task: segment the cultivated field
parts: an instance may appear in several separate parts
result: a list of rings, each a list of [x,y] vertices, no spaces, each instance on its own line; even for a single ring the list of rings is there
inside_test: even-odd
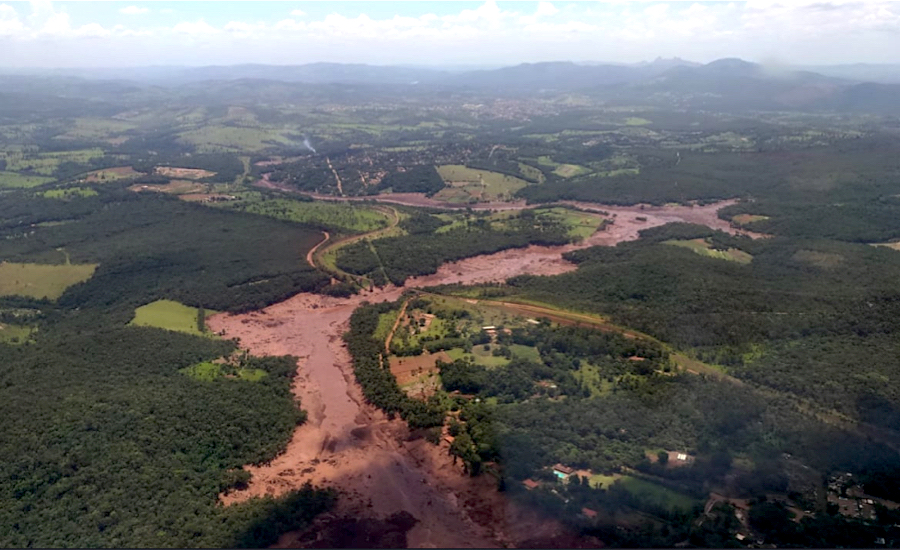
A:
[[[60,297],[69,286],[88,280],[94,274],[97,264],[60,265],[2,262],[0,266],[0,296],[14,295],[55,300]]]

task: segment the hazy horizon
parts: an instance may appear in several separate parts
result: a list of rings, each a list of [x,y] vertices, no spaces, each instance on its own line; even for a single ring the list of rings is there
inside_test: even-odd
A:
[[[677,57],[703,63],[730,56],[770,65],[900,64],[900,2],[781,2],[762,0],[741,2],[347,2],[48,2],[0,2],[0,67],[24,69],[117,68],[258,64],[297,65],[319,62],[428,67],[492,68],[529,62],[568,61],[579,63],[634,63]]]

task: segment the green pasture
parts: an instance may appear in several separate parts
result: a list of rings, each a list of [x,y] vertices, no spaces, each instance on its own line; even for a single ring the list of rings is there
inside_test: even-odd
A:
[[[293,143],[290,139],[286,138],[279,130],[253,127],[243,127],[211,125],[180,133],[180,140],[195,146],[200,150],[212,152],[219,151],[233,151],[240,152],[261,151],[276,145],[285,145]]]
[[[711,244],[704,239],[683,240],[670,240],[662,242],[665,244],[686,248],[700,255],[745,264],[751,263],[753,256],[741,250],[734,248],[730,248],[726,250],[717,250],[713,249]]]
[[[134,317],[128,325],[153,327],[200,336],[211,336],[210,331],[202,332],[197,327],[198,309],[170,300],[159,300],[136,308]],[[207,317],[218,312],[206,310]]]
[[[6,170],[10,172],[26,172],[43,176],[51,176],[55,174],[60,164],[66,162],[71,162],[79,164],[84,164],[95,158],[100,158],[105,154],[101,148],[91,148],[71,151],[51,152],[44,153],[6,152],[0,156],[7,163]],[[19,186],[26,187],[24,184]]]
[[[229,365],[211,362],[202,362],[191,366],[179,369],[179,372],[197,380],[204,381],[213,381],[220,378],[236,378],[247,381],[256,382],[267,376],[267,372],[261,369],[236,368]]]
[[[10,344],[17,344],[27,342],[34,328],[30,326],[11,324],[0,324],[0,342]]]
[[[26,175],[8,171],[0,171],[0,188],[29,188],[41,185],[53,181],[54,178],[39,176]]]
[[[536,209],[534,213],[542,217],[547,217],[566,226],[570,236],[578,238],[586,238],[592,236],[601,226],[605,220],[601,215],[559,207]]]
[[[60,297],[68,287],[87,280],[92,276],[97,266],[96,264],[60,265],[25,263],[16,263],[2,262],[0,266],[0,296],[15,295],[54,300]]]
[[[442,165],[437,167],[437,171],[447,185],[464,191],[470,196],[488,200],[508,199],[517,191],[528,185],[526,181],[519,178],[486,170],[468,168],[462,165]]]
[[[82,197],[81,198],[96,196],[99,194],[94,189],[83,187],[71,187],[73,188],[57,189],[48,190],[40,194],[45,198],[51,198],[65,200]]]
[[[687,512],[691,510],[699,501],[684,494],[670,489],[661,485],[635,477],[629,476],[623,476],[616,483],[634,496],[645,502],[651,503],[669,510],[674,511]]]
[[[215,203],[208,204],[295,222],[321,226],[344,233],[364,233],[388,227],[390,221],[387,215],[378,210],[364,206],[317,201],[313,202],[305,202],[284,198],[268,199],[256,192],[238,193],[239,201]]]

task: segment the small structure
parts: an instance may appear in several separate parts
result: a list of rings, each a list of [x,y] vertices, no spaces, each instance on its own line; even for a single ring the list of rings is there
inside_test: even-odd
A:
[[[451,435],[445,435],[443,438],[443,440],[449,444],[451,444],[455,441],[455,437]]]
[[[529,478],[530,479],[527,479],[522,482],[526,489],[528,490],[532,490],[540,486],[540,482],[533,480]]]
[[[554,474],[561,480],[566,481],[574,473],[574,469],[570,467],[558,463],[553,466],[552,470]]]
[[[683,462],[686,461],[687,461],[688,457],[686,453],[679,453],[676,455],[676,459]]]
[[[584,507],[581,511],[583,515],[591,519],[596,518],[597,514],[598,514],[597,511]]]

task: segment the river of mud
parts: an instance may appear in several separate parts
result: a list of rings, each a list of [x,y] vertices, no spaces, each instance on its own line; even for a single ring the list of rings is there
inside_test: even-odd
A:
[[[211,329],[239,339],[241,347],[256,355],[293,355],[300,358],[293,390],[308,413],[308,421],[296,429],[284,453],[264,465],[244,467],[252,474],[248,489],[220,496],[225,505],[256,496],[281,494],[309,482],[338,489],[342,494],[336,509],[318,522],[336,518],[384,518],[398,512],[408,512],[418,521],[405,535],[409,547],[481,547],[514,546],[536,541],[566,540],[559,524],[513,504],[495,489],[495,481],[489,476],[473,478],[463,475],[461,465],[454,464],[445,444],[438,446],[411,437],[403,421],[390,419],[366,403],[352,373],[351,359],[340,337],[348,329],[350,313],[364,301],[375,302],[397,300],[404,289],[391,286],[344,299],[304,293],[256,312],[237,315],[219,314],[207,319]],[[675,221],[704,224],[733,233],[739,232],[715,215],[718,210],[733,200],[705,206],[615,207],[592,204],[573,204],[581,209],[606,211],[616,221],[580,243],[557,247],[534,246],[466,259],[442,266],[435,274],[408,280],[405,287],[412,288],[443,284],[492,282],[523,274],[550,275],[571,271],[576,267],[560,257],[564,252],[595,245],[612,245],[637,238],[639,230]],[[285,535],[277,546],[288,547],[303,544],[296,533]]]

